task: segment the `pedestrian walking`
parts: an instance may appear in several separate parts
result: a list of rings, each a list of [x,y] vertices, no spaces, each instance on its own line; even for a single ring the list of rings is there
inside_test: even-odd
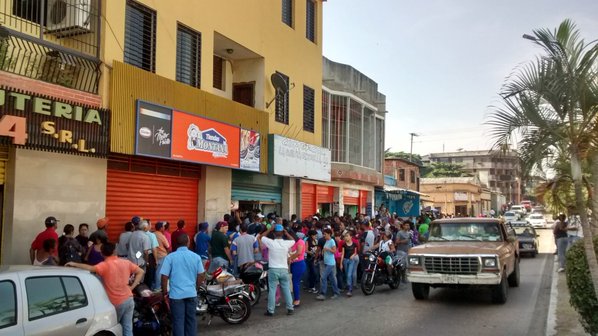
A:
[[[177,236],[176,246],[178,246],[177,250],[166,256],[161,269],[161,282],[162,292],[169,300],[173,325],[173,336],[197,336],[197,331],[196,311],[197,303],[197,290],[204,280],[204,269],[202,265],[201,257],[188,249],[189,245],[189,238],[187,234],[181,234]],[[167,291],[170,285],[170,292]]]
[[[350,298],[353,294],[354,272],[357,265],[359,261],[358,252],[358,246],[353,242],[352,237],[348,232],[344,236],[344,241],[340,248],[341,255],[343,259],[340,268],[345,274],[345,278],[347,289],[346,295]]]
[[[280,224],[275,224],[259,236],[263,245],[268,248],[269,267],[268,276],[268,284],[270,289],[268,292],[268,302],[266,316],[273,316],[275,311],[276,299],[276,289],[279,284],[284,297],[287,309],[287,315],[293,315],[294,309],[290,288],[290,282],[288,264],[288,256],[290,248],[296,243],[292,240],[282,240],[285,233],[284,227]],[[275,239],[266,237],[274,230]]]
[[[321,277],[321,284],[320,293],[315,299],[321,300],[325,300],[328,285],[328,281],[330,281],[332,285],[333,293],[332,299],[337,299],[340,293],[337,283],[336,272],[336,267],[335,254],[337,249],[336,244],[332,236],[333,234],[331,228],[326,228],[324,231],[324,235],[325,243],[322,249],[323,261],[324,268]]]
[[[134,303],[132,290],[141,283],[144,273],[142,269],[128,260],[117,257],[115,253],[115,244],[106,241],[101,247],[101,252],[105,260],[96,265],[89,265],[81,263],[69,262],[65,265],[73,267],[84,269],[97,274],[102,278],[102,284],[109,299],[116,309],[118,323],[122,326],[124,336],[133,336],[133,324]],[[135,277],[133,281],[129,286],[129,280],[133,274]]]

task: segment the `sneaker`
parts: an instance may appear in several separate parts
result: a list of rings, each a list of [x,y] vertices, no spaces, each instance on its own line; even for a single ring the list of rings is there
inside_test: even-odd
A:
[[[310,292],[316,294],[319,292],[317,288],[316,290],[315,286],[314,288],[312,288],[311,287]]]
[[[278,307],[282,306],[281,305],[281,303],[280,302],[276,302],[275,306]]]
[[[267,310],[264,314],[265,316],[269,316],[270,317],[275,315],[271,312],[269,311],[268,311]]]
[[[336,299],[340,296],[338,294],[334,294],[331,298],[332,299]]]
[[[318,300],[322,301],[326,299],[326,297],[324,295],[320,294],[317,296],[316,295],[316,300]]]
[[[565,271],[565,269],[561,267],[562,268],[559,268],[557,272],[559,272],[560,273]]]
[[[294,310],[290,309],[287,310],[287,315],[293,315],[294,314]]]
[[[352,297],[353,296],[352,291],[349,291],[346,293],[347,297]]]

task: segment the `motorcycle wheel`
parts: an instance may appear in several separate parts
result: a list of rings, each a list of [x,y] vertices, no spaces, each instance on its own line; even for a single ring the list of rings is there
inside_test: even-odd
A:
[[[252,307],[259,303],[259,301],[261,297],[261,288],[259,284],[255,285],[253,285],[254,289],[254,291],[249,294],[249,299]]]
[[[374,274],[372,273],[364,273],[361,280],[361,288],[362,292],[366,295],[370,295],[374,293],[375,289]]]
[[[251,305],[248,299],[244,298],[234,297],[230,297],[229,304],[233,309],[227,309],[220,312],[221,318],[226,322],[230,324],[240,324],[246,321],[250,317],[251,313]]]
[[[401,275],[396,269],[394,270],[393,271],[393,280],[389,285],[391,289],[395,289],[399,288],[401,280]]]

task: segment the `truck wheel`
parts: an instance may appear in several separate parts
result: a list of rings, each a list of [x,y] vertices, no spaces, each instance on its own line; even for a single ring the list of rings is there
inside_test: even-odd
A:
[[[504,272],[501,280],[500,284],[496,285],[492,288],[492,302],[498,304],[504,304],[507,300],[508,292],[508,288],[506,272]]]
[[[520,283],[520,262],[518,257],[515,262],[514,271],[509,275],[508,279],[508,283],[510,287],[518,287]]]
[[[412,291],[413,295],[416,300],[424,300],[428,299],[429,296],[430,286],[429,284],[417,283],[412,283]]]

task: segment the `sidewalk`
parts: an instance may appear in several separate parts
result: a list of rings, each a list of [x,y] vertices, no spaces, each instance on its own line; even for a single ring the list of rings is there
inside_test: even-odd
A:
[[[555,257],[554,274],[553,274],[556,285],[553,284],[551,302],[556,299],[554,314],[556,316],[549,316],[549,322],[547,328],[547,335],[570,336],[590,336],[584,330],[581,325],[580,318],[576,310],[570,305],[569,300],[570,296],[566,281],[566,277],[565,272],[557,273],[558,263],[556,256]],[[554,329],[552,330],[550,322],[551,318],[554,324]]]

